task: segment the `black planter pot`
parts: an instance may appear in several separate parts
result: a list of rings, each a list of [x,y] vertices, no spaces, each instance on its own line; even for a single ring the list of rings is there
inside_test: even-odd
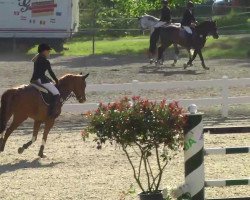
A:
[[[143,193],[139,194],[140,200],[165,200],[163,199],[163,195],[160,191],[157,193],[150,194],[146,193]]]

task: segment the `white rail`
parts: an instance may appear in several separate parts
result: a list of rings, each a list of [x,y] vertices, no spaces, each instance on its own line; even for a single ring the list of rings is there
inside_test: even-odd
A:
[[[226,76],[221,79],[204,80],[190,81],[182,81],[160,82],[140,82],[135,80],[131,83],[117,84],[93,84],[87,86],[87,92],[118,92],[123,91],[132,92],[133,95],[137,95],[140,90],[144,90],[148,91],[153,90],[158,90],[162,91],[172,89],[188,89],[211,88],[216,88],[221,89],[221,96],[214,98],[190,99],[181,99],[181,93],[180,95],[180,99],[177,99],[181,105],[186,107],[194,102],[198,106],[208,106],[222,105],[222,117],[228,117],[229,107],[230,105],[239,104],[250,104],[250,96],[244,96],[230,97],[230,87],[250,87],[250,78],[234,79],[229,79]],[[63,111],[68,112],[77,113],[81,113],[85,112],[89,110],[96,109],[99,103],[86,103],[84,104],[67,104],[63,107]],[[0,94],[6,90],[4,89],[0,89]]]

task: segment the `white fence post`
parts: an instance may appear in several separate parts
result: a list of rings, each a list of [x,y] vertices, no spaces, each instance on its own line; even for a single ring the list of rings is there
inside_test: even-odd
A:
[[[132,83],[132,89],[131,89],[133,97],[134,96],[140,96],[138,94],[139,90],[138,85],[139,81],[137,80],[133,80]]]
[[[222,117],[223,117],[227,118],[229,115],[229,80],[227,76],[223,76],[222,79],[223,79],[222,86]]]

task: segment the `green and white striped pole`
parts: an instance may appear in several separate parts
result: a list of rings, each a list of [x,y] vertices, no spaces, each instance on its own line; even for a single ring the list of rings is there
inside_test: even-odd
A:
[[[219,180],[210,180],[205,182],[206,187],[219,187],[232,186],[249,185],[250,185],[250,178],[245,178],[247,179],[235,179]],[[250,197],[249,198],[250,200]]]
[[[204,146],[203,123],[203,113],[197,113],[197,106],[193,104],[188,107],[188,111],[189,110],[187,127],[185,131],[184,155],[185,163],[185,184],[188,186],[191,199],[194,200],[205,200],[205,185],[204,162]]]

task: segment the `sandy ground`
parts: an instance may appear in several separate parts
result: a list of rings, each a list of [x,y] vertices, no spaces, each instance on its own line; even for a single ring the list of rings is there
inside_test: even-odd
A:
[[[89,200],[122,200],[122,192],[128,192],[132,183],[136,189],[136,193],[140,192],[133,179],[132,172],[124,154],[119,148],[107,145],[101,151],[96,149],[96,144],[92,142],[92,138],[88,139],[87,142],[83,142],[79,131],[58,130],[54,130],[50,136],[46,148],[47,158],[43,160],[38,159],[37,156],[41,138],[41,134],[37,143],[35,144],[22,155],[17,155],[17,148],[29,140],[31,136],[26,132],[20,131],[10,138],[5,152],[0,155],[0,199],[9,200],[17,199],[28,200],[74,199]],[[209,156],[205,161],[207,179],[240,178],[249,177],[250,171],[250,159],[249,155],[242,155],[224,156]],[[183,183],[183,152],[180,152],[177,157],[170,164],[166,170],[162,186],[163,187],[173,188]],[[218,136],[206,135],[206,147],[212,147],[235,146],[245,146],[250,144],[250,134],[243,135],[228,135]],[[250,191],[249,186],[243,187],[228,187],[220,189],[207,189],[207,197],[250,196]],[[127,195],[125,200],[133,200],[137,199],[137,195]]]
[[[16,199],[31,200],[35,199],[40,200],[51,199],[122,200],[122,193],[127,192],[132,184],[136,187],[136,193],[140,192],[137,188],[128,163],[121,149],[106,145],[100,152],[97,148],[91,137],[87,142],[83,142],[80,133],[85,124],[82,117],[64,113],[59,119],[48,140],[46,151],[48,158],[43,160],[36,158],[41,140],[41,134],[37,143],[22,155],[17,155],[17,148],[30,139],[31,122],[26,123],[10,137],[4,153],[0,154],[0,199],[9,200]],[[71,57],[65,58],[58,56],[51,59],[55,71],[58,76],[68,73],[77,73],[82,72],[91,74],[88,83],[118,83],[131,82],[132,80],[147,81],[197,80],[220,78],[225,75],[234,78],[250,77],[249,60],[213,60],[207,61],[207,65],[211,67],[211,71],[204,71],[201,67],[199,62],[195,62],[195,66],[185,71],[182,67],[185,58],[173,69],[168,61],[161,69],[147,64],[145,56],[91,56],[86,58],[78,57]],[[206,175],[208,179],[227,178],[242,178],[250,176],[250,156],[244,154],[229,156],[211,156],[206,159]],[[0,78],[1,88],[6,88],[28,83],[32,72],[32,64],[29,57],[5,55],[0,55]],[[212,147],[233,146],[250,146],[250,134],[242,135],[228,135],[218,136],[206,135],[206,146]],[[183,182],[183,152],[180,152],[177,158],[172,161],[166,171],[162,187],[174,188]],[[178,90],[161,93],[154,91],[143,95],[152,98],[193,98],[207,96],[216,96],[219,92],[212,88],[208,90],[194,90],[186,91]],[[235,107],[229,112],[236,113],[237,120],[219,120],[215,123],[214,113],[219,118],[218,110],[213,108],[206,110],[209,115],[207,124],[212,125],[218,123],[225,124],[229,123],[236,124],[243,122],[249,125],[248,122],[250,107]],[[250,196],[250,187],[229,187],[221,189],[207,189],[207,197]],[[89,102],[96,101],[107,101],[116,99],[123,94],[99,94],[91,93],[86,95]],[[250,95],[250,88],[232,89],[232,95]],[[129,195],[124,198],[130,200],[138,199],[136,195]]]

